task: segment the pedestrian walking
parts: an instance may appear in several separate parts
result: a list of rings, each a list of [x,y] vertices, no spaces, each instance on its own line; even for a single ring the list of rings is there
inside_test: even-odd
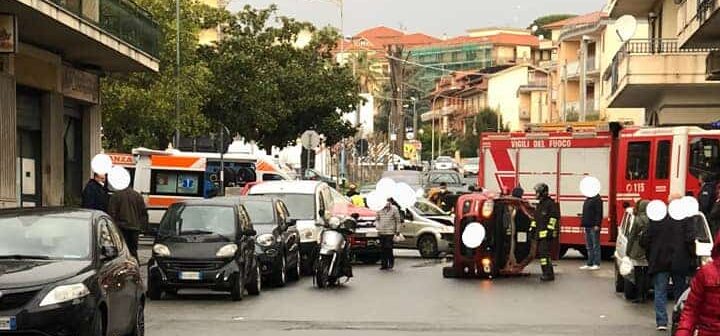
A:
[[[603,203],[601,195],[597,194],[586,198],[583,205],[582,217],[581,222],[584,229],[587,253],[587,262],[579,269],[586,270],[596,270],[600,269],[601,252],[600,239],[601,226],[603,218]]]
[[[123,190],[114,192],[109,201],[108,213],[113,219],[125,238],[125,241],[131,254],[139,261],[138,248],[139,235],[143,228],[147,225],[148,215],[144,200],[140,194],[131,188],[126,188]]]
[[[538,252],[540,259],[540,263],[543,275],[540,279],[543,281],[554,281],[555,279],[553,266],[551,258],[551,246],[554,239],[554,234],[560,217],[559,210],[556,203],[550,198],[548,185],[544,183],[539,183],[534,189],[539,203],[535,210],[534,220],[531,224],[531,228],[534,237],[538,242]]]
[[[94,173],[93,178],[89,180],[82,192],[82,208],[95,210],[99,210],[104,212],[108,212],[108,205],[110,196],[106,184],[106,175]]]
[[[400,213],[395,205],[393,200],[389,197],[385,206],[381,210],[377,212],[377,222],[376,227],[380,238],[381,250],[381,270],[386,270],[394,268],[394,256],[393,252],[394,244],[394,238],[399,232],[399,226],[401,222],[401,218]]]
[[[706,217],[709,217],[712,210],[714,204],[717,198],[716,189],[716,180],[709,174],[705,173],[700,176],[701,184],[701,188],[700,193],[698,199],[700,210]]]
[[[715,238],[715,244],[712,254],[713,261],[701,268],[692,280],[690,293],[684,305],[683,311],[681,315],[676,336],[711,336],[720,335],[720,234]]]
[[[692,259],[695,236],[693,226],[689,219],[679,220],[673,219],[670,215],[661,221],[651,221],[647,233],[641,237],[641,246],[645,249],[648,260],[648,274],[652,277],[654,285],[654,297],[657,329],[661,331],[667,330],[668,319],[666,306],[667,302],[667,288],[671,278],[674,285],[674,297],[678,299],[687,288],[687,279],[692,270]]]
[[[647,259],[646,251],[640,244],[641,237],[647,232],[650,222],[647,212],[647,207],[650,201],[644,200],[640,200],[636,205],[634,221],[628,239],[628,245],[626,253],[629,258],[642,264],[647,264]],[[633,273],[638,291],[638,298],[633,302],[638,303],[646,302],[649,291],[649,280],[647,274],[647,267],[643,266],[636,266]]]
[[[349,189],[346,194],[346,195],[348,198],[352,198],[354,196],[359,195],[359,192],[357,191],[357,187],[355,184],[351,184],[349,185]]]

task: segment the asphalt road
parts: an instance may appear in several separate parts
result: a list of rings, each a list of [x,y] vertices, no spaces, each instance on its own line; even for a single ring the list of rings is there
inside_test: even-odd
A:
[[[242,302],[232,302],[227,294],[197,291],[181,291],[179,296],[149,303],[146,312],[146,334],[154,336],[189,335],[416,335],[658,335],[654,330],[654,315],[651,304],[639,305],[628,303],[613,292],[612,283],[613,272],[609,262],[598,272],[579,271],[582,260],[564,260],[559,262],[557,282],[547,284],[538,281],[539,265],[531,265],[529,276],[493,280],[465,280],[443,279],[441,272],[445,260],[423,261],[414,251],[395,251],[399,257],[394,271],[382,272],[372,266],[355,266],[355,279],[343,287],[326,290],[314,289],[311,277],[281,288],[268,288],[258,297],[246,297]]]

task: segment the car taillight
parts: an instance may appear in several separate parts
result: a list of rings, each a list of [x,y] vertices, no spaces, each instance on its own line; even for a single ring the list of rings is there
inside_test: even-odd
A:
[[[492,216],[494,208],[494,201],[490,199],[488,199],[483,203],[482,210],[482,216],[485,218],[489,218]]]

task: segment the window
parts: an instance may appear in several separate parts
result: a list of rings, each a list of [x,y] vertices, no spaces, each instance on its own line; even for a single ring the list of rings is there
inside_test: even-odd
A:
[[[203,196],[203,190],[201,187],[203,173],[197,172],[156,171],[152,171],[151,191],[153,194],[166,195]]]
[[[240,221],[240,226],[243,231],[252,230],[253,226],[251,221],[244,207],[240,206],[238,213],[239,223]]]
[[[622,230],[624,237],[629,237],[630,233],[632,229],[632,225],[634,220],[634,215],[626,212],[623,218],[621,232]]]
[[[668,179],[670,174],[670,167],[671,145],[671,140],[663,140],[658,142],[656,156],[655,179]]]
[[[25,215],[0,218],[0,256],[19,255],[45,256],[51,259],[90,259],[92,243],[91,238],[93,236],[89,218],[67,214],[41,216]]]
[[[110,235],[114,243],[114,244],[118,249],[120,251],[124,250],[124,238],[121,238],[121,235],[119,231],[115,225],[114,225],[110,219],[105,218],[100,218],[101,222],[106,224],[102,224],[107,226],[107,227],[110,233]]]
[[[628,148],[626,166],[626,180],[647,180],[649,176],[650,146],[650,142],[646,141],[641,142],[633,142],[629,143]]]
[[[100,237],[99,235],[100,246],[117,247],[117,245],[114,239],[110,229],[110,223],[105,219],[101,219],[100,222]]]
[[[230,240],[234,240],[236,232],[236,228],[235,211],[233,207],[227,206],[199,205],[187,205],[180,203],[170,207],[163,218],[160,224],[159,235],[163,236],[204,235],[217,235],[222,236]]]
[[[278,215],[277,221],[279,226],[281,226],[285,223],[286,219],[286,215],[285,214],[284,209],[281,202],[276,202],[275,205],[276,211]]]
[[[690,173],[696,177],[700,177],[701,174],[706,173],[715,175],[720,168],[720,140],[716,139],[700,138],[702,139],[695,139],[692,143],[691,147],[690,168]]]
[[[265,201],[253,200],[249,200],[244,202],[244,206],[249,216],[251,221],[256,224],[268,224],[273,223],[275,219],[271,201]]]

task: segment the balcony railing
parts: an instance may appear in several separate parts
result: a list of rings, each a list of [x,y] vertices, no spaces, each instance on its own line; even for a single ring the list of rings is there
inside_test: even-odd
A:
[[[697,21],[701,24],[705,22],[709,17],[709,13],[715,8],[717,0],[697,0],[698,3],[697,8],[697,12],[696,17]],[[689,0],[687,1],[693,1]]]
[[[85,19],[98,25],[98,27],[110,33],[154,57],[159,57],[159,43],[160,33],[158,25],[151,17],[149,13],[130,0],[49,0],[73,13]]]

